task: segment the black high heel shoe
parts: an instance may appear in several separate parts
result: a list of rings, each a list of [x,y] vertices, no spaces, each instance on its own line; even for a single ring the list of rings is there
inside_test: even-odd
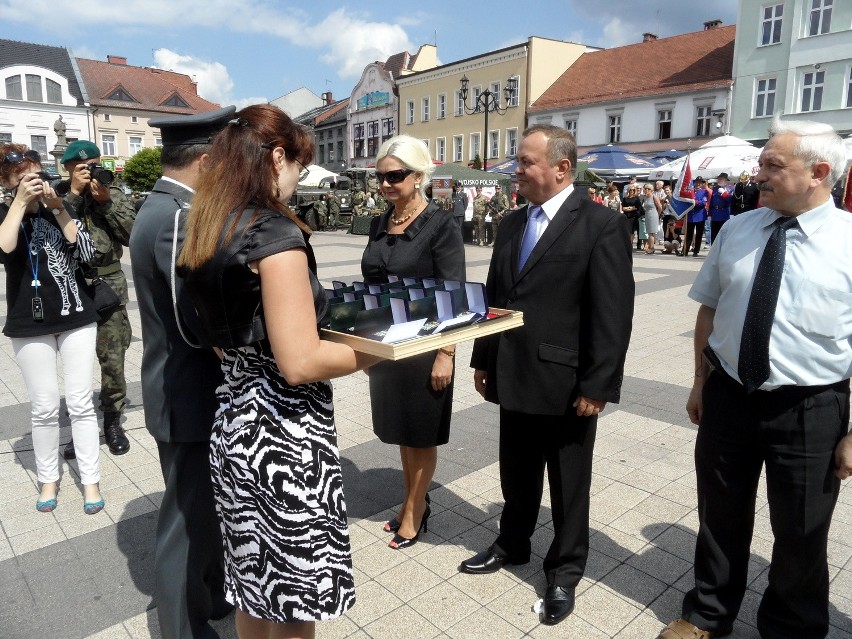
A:
[[[396,517],[384,523],[383,530],[386,532],[397,532],[401,525],[398,519]],[[431,502],[430,497],[428,491],[425,497],[425,501],[428,506]]]
[[[420,534],[428,532],[428,519],[431,513],[431,508],[428,504],[423,515],[419,529],[413,538],[406,538],[396,533],[389,544],[389,548],[400,550],[414,545],[418,541]]]

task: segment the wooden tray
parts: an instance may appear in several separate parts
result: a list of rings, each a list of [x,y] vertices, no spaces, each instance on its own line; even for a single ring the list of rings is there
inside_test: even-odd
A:
[[[439,348],[515,328],[523,325],[523,312],[490,307],[489,312],[499,316],[481,323],[454,329],[444,333],[419,337],[394,343],[387,343],[327,329],[321,329],[321,338],[348,345],[355,350],[390,360],[398,360],[435,350]]]

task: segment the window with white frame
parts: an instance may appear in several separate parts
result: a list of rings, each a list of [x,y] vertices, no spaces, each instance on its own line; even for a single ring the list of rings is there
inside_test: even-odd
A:
[[[488,149],[487,158],[490,159],[499,157],[499,130],[493,130],[489,132]]]
[[[430,149],[430,144],[429,139],[421,139],[422,144],[423,143],[427,150],[428,152]]]
[[[437,111],[437,119],[444,119],[446,116],[446,106],[447,98],[446,94],[438,94]]]
[[[773,115],[775,102],[777,83],[777,78],[772,77],[768,78],[756,79],[755,90],[754,117],[765,117]]]
[[[470,134],[470,143],[469,160],[473,161],[477,156],[482,159],[480,147],[480,134],[481,133],[478,132]]]
[[[506,130],[506,158],[512,158],[517,154],[518,136],[518,128],[510,128]]]
[[[20,75],[14,75],[5,78],[6,95],[6,99],[13,100],[23,100],[21,77]]]
[[[657,111],[658,121],[658,139],[671,139],[672,111],[669,109],[661,109]]]
[[[154,138],[154,147],[162,147],[162,138],[158,136]]]
[[[129,150],[129,155],[132,156],[139,152],[143,148],[142,141],[142,137],[138,136],[129,136],[128,140]]]
[[[758,43],[762,46],[779,43],[781,39],[781,32],[784,3],[762,6],[762,16],[760,42]]]
[[[500,93],[501,86],[500,81],[490,83],[489,88],[492,94],[492,99],[496,99],[497,102],[500,103],[502,99],[501,92]]]
[[[374,121],[367,122],[367,156],[372,157],[376,156],[380,145],[380,135],[379,120]]]
[[[825,72],[821,70],[819,71],[809,71],[802,74],[802,84],[800,112],[812,111],[817,111],[821,110],[821,106],[824,84],[824,78]]]
[[[8,132],[0,132],[0,144],[11,144],[12,142],[12,134]]]
[[[393,118],[382,118],[382,143],[388,139],[393,136],[395,131],[394,122]]]
[[[459,162],[463,161],[463,135],[455,135],[453,138],[453,162]]]
[[[323,145],[318,145],[317,150],[317,164],[321,164],[325,163],[325,146]]]
[[[406,118],[406,124],[413,124],[414,120],[415,105],[413,100],[407,101]]]
[[[846,101],[845,106],[848,108],[852,108],[852,65],[847,69],[846,78]]]
[[[104,121],[106,122],[110,122],[111,120],[111,114],[109,113],[104,113],[103,116]]]
[[[455,107],[454,116],[460,116],[464,114],[464,101],[462,98],[462,94],[458,89],[455,93]]]
[[[430,97],[422,97],[422,106],[421,121],[428,122],[430,118]]]
[[[622,114],[610,114],[608,117],[608,132],[607,138],[609,143],[619,143],[621,140],[621,136]]]
[[[513,76],[514,80],[514,88],[511,92],[507,101],[507,105],[510,107],[515,107],[519,105],[519,92],[520,80],[519,76]]]
[[[807,36],[814,36],[829,33],[830,31],[833,3],[833,0],[810,0],[810,7],[807,27],[808,29]]]
[[[46,136],[40,135],[31,135],[30,149],[37,151],[40,155],[42,162],[48,161],[49,157],[47,151],[47,141]]]
[[[134,124],[138,124],[139,120],[138,116],[131,116],[131,123]]]
[[[354,157],[360,158],[365,156],[365,127],[364,123],[355,123],[353,126],[353,147]]]
[[[116,156],[116,138],[114,134],[101,134],[101,149],[103,156]]]
[[[435,155],[437,160],[441,162],[446,162],[446,137],[440,137],[436,139],[436,144]]]
[[[482,87],[478,85],[478,86],[473,87],[473,104],[476,112],[482,112],[482,106],[480,103],[479,99],[482,92]]]
[[[41,77],[38,75],[26,74],[27,100],[35,102],[42,102],[43,100]]]
[[[57,82],[54,81],[49,78],[45,78],[47,101],[48,103],[57,104],[62,104],[62,96],[61,85]]]
[[[711,129],[711,108],[710,104],[705,106],[696,106],[696,136],[709,136]]]
[[[573,135],[576,142],[577,130],[577,120],[578,119],[574,118],[564,120],[564,126],[565,130]]]

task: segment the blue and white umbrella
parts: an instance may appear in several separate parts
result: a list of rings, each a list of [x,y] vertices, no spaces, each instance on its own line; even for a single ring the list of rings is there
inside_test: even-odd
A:
[[[516,158],[510,158],[488,167],[488,172],[493,172],[514,175],[516,169],[518,165]]]
[[[601,177],[610,178],[645,177],[658,165],[643,157],[632,153],[626,148],[611,144],[593,149],[577,159],[588,164],[588,168]]]

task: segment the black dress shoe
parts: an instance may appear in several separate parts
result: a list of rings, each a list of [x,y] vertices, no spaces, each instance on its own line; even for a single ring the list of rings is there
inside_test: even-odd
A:
[[[545,593],[542,623],[549,625],[556,625],[573,612],[575,602],[575,594],[574,589],[569,589],[555,585],[550,585]]]
[[[104,413],[104,436],[109,450],[112,455],[122,455],[128,452],[130,447],[130,443],[124,432],[124,430],[120,425],[121,417],[121,413]]]
[[[507,558],[497,553],[493,546],[469,559],[462,562],[459,567],[459,571],[468,574],[488,574],[496,572],[506,565],[519,565],[528,563],[529,559],[518,561]]]

